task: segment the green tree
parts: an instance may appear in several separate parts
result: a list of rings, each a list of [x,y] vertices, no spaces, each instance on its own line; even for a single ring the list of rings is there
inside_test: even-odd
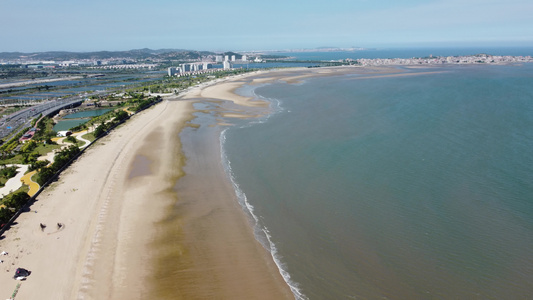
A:
[[[43,160],[45,161],[36,161],[31,164],[29,168],[29,171],[37,170],[42,168],[43,167],[47,166],[50,162],[47,160]]]
[[[30,198],[30,197],[26,192],[20,191],[10,195],[4,202],[4,203],[7,207],[12,208],[16,210],[20,209]]]
[[[31,140],[24,144],[21,149],[22,152],[30,152],[37,147],[37,143],[35,141]]]
[[[129,114],[126,111],[120,110],[119,111],[115,113],[115,119],[119,121],[123,121],[129,118]]]
[[[104,124],[102,124],[100,125],[96,128],[94,132],[94,136],[98,138],[99,137],[100,137],[104,134],[107,129],[106,130],[106,125]]]
[[[55,172],[51,166],[49,167],[42,167],[38,174],[36,182],[41,186],[42,186],[49,180],[54,176]]]
[[[1,207],[3,208],[0,208],[0,224],[4,224],[7,223],[14,214],[11,210],[5,207]]]

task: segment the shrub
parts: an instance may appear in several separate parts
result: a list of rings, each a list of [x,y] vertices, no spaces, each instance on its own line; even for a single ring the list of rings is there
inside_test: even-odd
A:
[[[2,225],[8,222],[14,214],[15,213],[11,210],[5,207],[1,207],[3,208],[0,208],[0,224],[2,224]]]
[[[36,182],[41,186],[42,186],[53,177],[55,173],[52,167],[51,166],[49,167],[42,167],[39,172],[37,177]]]
[[[15,166],[11,166],[13,167],[5,167],[0,170],[0,175],[9,179],[10,178],[14,177],[17,173],[17,167]]]
[[[21,151],[22,152],[30,152],[37,147],[37,143],[35,141],[31,140],[27,142],[22,146]]]
[[[41,169],[43,167],[47,166],[50,162],[47,160],[43,160],[45,161],[36,161],[30,165],[29,170],[30,171]]]
[[[72,143],[77,144],[77,142],[76,138],[71,135],[67,137],[66,138],[65,140]]]
[[[122,110],[120,110],[115,113],[115,119],[119,121],[123,121],[129,118],[129,114],[126,112]]]
[[[21,191],[12,194],[6,197],[7,199],[4,200],[4,205],[5,203],[6,207],[11,208],[15,210],[19,210],[30,198],[30,196],[25,192]]]
[[[98,138],[99,137],[103,136],[104,134],[107,130],[107,125],[104,123],[103,123],[97,127],[94,132],[94,136]]]

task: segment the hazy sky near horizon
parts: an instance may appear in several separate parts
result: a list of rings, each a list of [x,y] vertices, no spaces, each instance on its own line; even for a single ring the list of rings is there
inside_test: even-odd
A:
[[[304,0],[272,0],[268,1],[220,0],[173,1],[169,0],[142,1],[138,0],[94,0],[90,1],[62,0],[0,0],[0,52],[19,51],[23,52],[64,50],[70,51],[126,50],[142,48],[160,49],[167,48],[205,50],[263,50],[297,48],[311,48],[329,46],[339,47],[482,46],[533,46],[533,1],[529,0],[334,0],[326,1]]]

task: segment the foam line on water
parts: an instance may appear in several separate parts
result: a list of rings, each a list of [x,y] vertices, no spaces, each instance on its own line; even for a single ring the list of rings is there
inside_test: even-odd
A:
[[[262,225],[259,218],[254,211],[254,207],[248,200],[245,193],[242,190],[236,181],[231,168],[231,163],[227,158],[224,148],[226,137],[225,133],[227,129],[222,131],[220,139],[221,155],[221,159],[227,174],[233,186],[240,205],[242,207],[246,214],[250,216],[253,223],[254,231],[256,239],[269,251],[280,273],[294,295],[295,299],[300,300],[304,300],[308,299],[303,293],[299,287],[299,284],[293,281],[289,273],[286,269],[286,265],[282,262],[282,258],[272,239],[272,237],[266,226]]]

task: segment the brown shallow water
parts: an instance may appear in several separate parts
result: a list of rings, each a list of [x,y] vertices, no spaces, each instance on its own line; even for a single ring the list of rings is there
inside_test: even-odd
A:
[[[174,188],[163,192],[169,201],[167,210],[163,219],[155,223],[156,233],[151,247],[154,251],[154,271],[150,282],[152,287],[150,294],[159,299],[294,299],[293,295],[283,279],[270,255],[254,237],[252,226],[239,204],[232,185],[226,175],[220,160],[219,138],[221,127],[216,124],[218,114],[203,110],[193,122],[193,126],[184,127],[175,143],[175,160],[184,160],[183,177],[177,176]],[[130,174],[140,174],[149,170],[149,160],[139,154]],[[171,161],[166,165],[174,165]]]

